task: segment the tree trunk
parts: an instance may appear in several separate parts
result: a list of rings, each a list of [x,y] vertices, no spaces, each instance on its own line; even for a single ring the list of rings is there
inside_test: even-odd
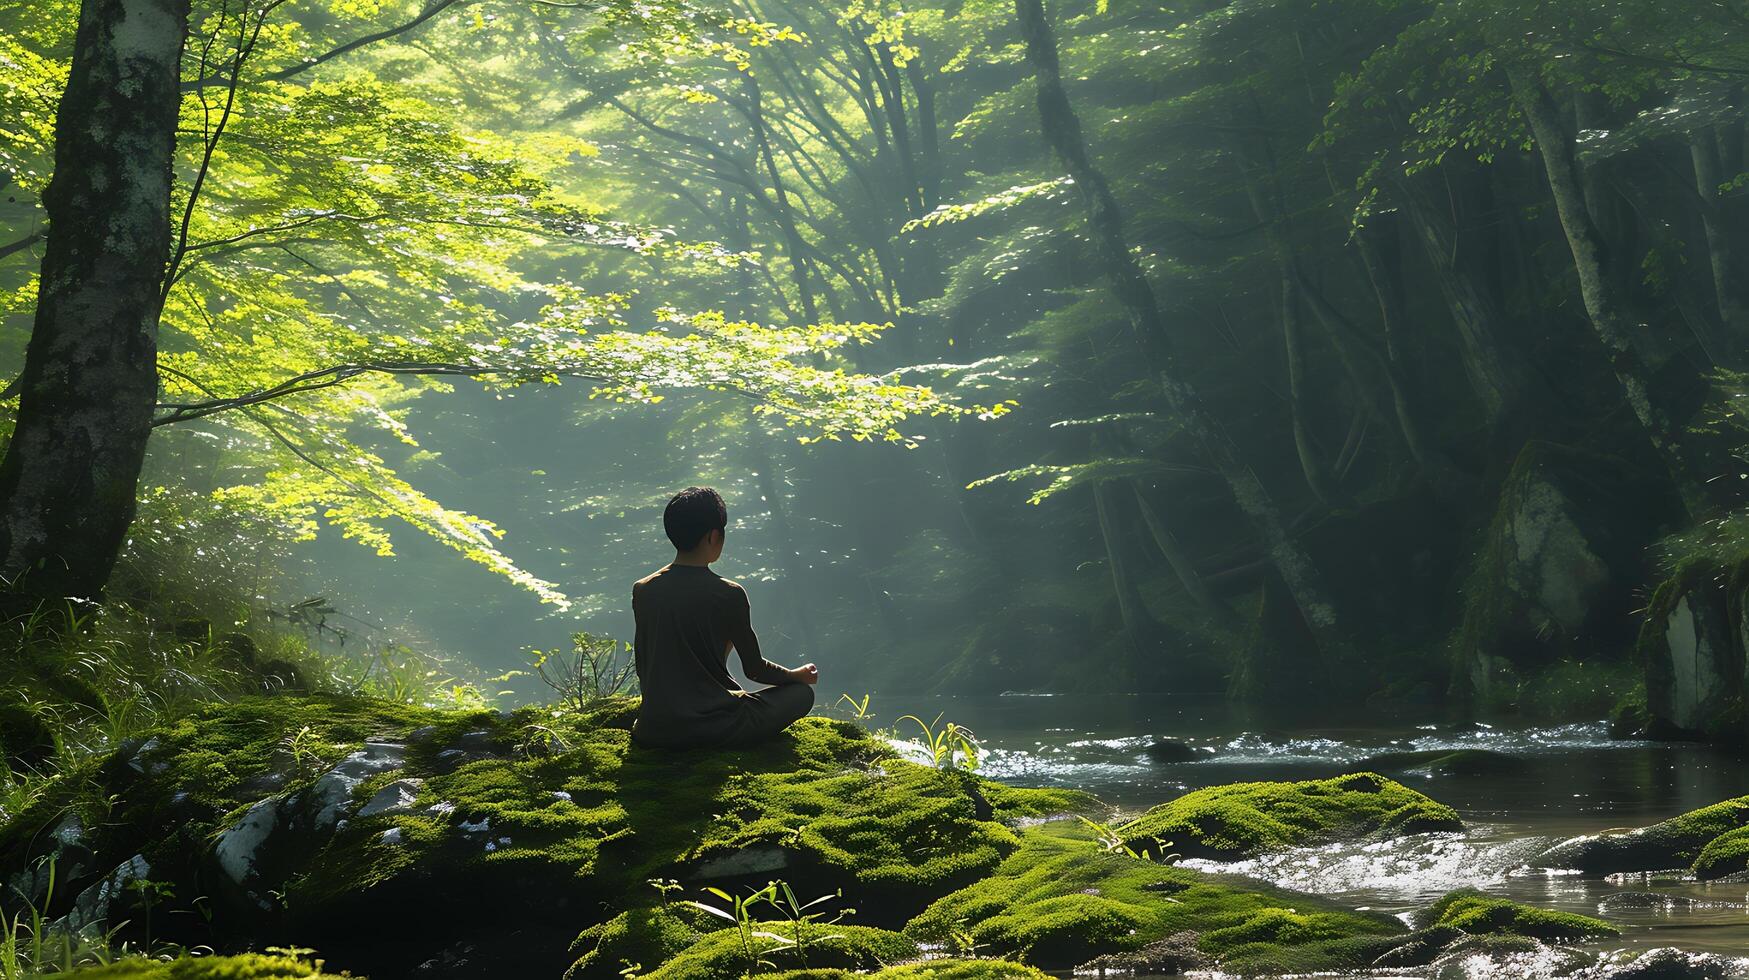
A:
[[[1014,0],[1029,62],[1035,73],[1042,134],[1071,177],[1088,213],[1090,235],[1095,255],[1153,373],[1159,378],[1168,407],[1229,485],[1239,507],[1257,528],[1266,549],[1318,642],[1330,647],[1341,643],[1335,609],[1326,598],[1316,566],[1299,542],[1289,533],[1284,517],[1253,470],[1244,463],[1232,438],[1206,410],[1198,393],[1178,372],[1174,351],[1153,291],[1124,239],[1121,211],[1102,172],[1091,162],[1081,127],[1062,86],[1056,42],[1040,0]]]
[[[1412,225],[1435,272],[1442,294],[1456,327],[1463,355],[1464,374],[1491,424],[1497,424],[1510,414],[1524,387],[1512,373],[1510,357],[1503,351],[1500,336],[1505,331],[1504,314],[1460,258],[1456,222],[1441,214],[1422,188],[1409,183],[1417,178],[1411,178],[1396,185]]]
[[[1738,257],[1730,224],[1718,191],[1725,178],[1720,158],[1720,144],[1716,129],[1710,126],[1697,129],[1690,137],[1691,158],[1710,263],[1710,269],[1719,318],[1724,325],[1728,342],[1720,353],[1732,362],[1721,366],[1742,367],[1743,350],[1749,349],[1749,301],[1745,300],[1741,281],[1744,271]]]
[[[135,497],[157,395],[156,338],[171,237],[170,205],[179,93],[180,56],[188,19],[188,0],[84,0],[69,75],[57,118],[54,175],[42,198],[52,228],[43,261],[35,321],[25,359],[16,429],[0,468],[0,572],[19,589],[34,596],[99,597],[135,513]]]
[[[1092,485],[1096,517],[1107,559],[1132,671],[1141,664],[1151,639],[1144,621],[1148,617],[1121,550],[1122,538],[1116,527],[1111,512],[1112,503],[1107,483],[1097,482]]]
[[[1301,470],[1308,488],[1318,501],[1327,505],[1331,498],[1324,466],[1316,448],[1307,417],[1305,394],[1305,366],[1297,284],[1284,271],[1280,293],[1281,311],[1280,315],[1289,386],[1289,403],[1292,433]]]
[[[1195,566],[1194,561],[1172,534],[1163,519],[1150,502],[1139,483],[1132,483],[1134,493],[1144,523],[1156,545],[1191,599],[1220,626],[1233,626],[1237,621],[1231,608],[1212,592]]]
[[[1527,119],[1544,166],[1558,214],[1573,257],[1584,306],[1629,405],[1668,466],[1673,480],[1692,510],[1700,503],[1696,482],[1690,474],[1678,428],[1651,394],[1648,371],[1634,343],[1635,324],[1623,297],[1607,273],[1604,243],[1588,210],[1572,136],[1568,134],[1549,95],[1530,67],[1520,64],[1506,67],[1513,95]]]

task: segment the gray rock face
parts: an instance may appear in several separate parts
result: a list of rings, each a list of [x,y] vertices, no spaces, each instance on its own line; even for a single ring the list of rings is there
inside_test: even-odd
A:
[[[280,824],[280,812],[286,801],[279,799],[267,799],[255,804],[235,823],[220,834],[215,845],[215,855],[220,867],[234,883],[242,885],[253,875],[259,851]]]
[[[1464,586],[1465,618],[1458,637],[1471,691],[1486,699],[1495,687],[1560,658],[1586,659],[1609,654],[1610,643],[1624,656],[1620,638],[1635,629],[1636,589],[1647,578],[1646,547],[1657,538],[1676,508],[1656,478],[1637,473],[1623,460],[1543,442],[1531,442],[1523,448],[1501,490],[1487,535]]]
[[[310,796],[316,808],[312,820],[316,830],[330,830],[342,817],[356,788],[371,776],[401,767],[405,760],[405,745],[391,742],[367,742],[363,748],[355,752],[318,778],[310,789]]]
[[[1610,569],[1576,521],[1576,509],[1563,492],[1551,483],[1538,479],[1524,486],[1516,511],[1510,514],[1509,525],[1513,560],[1507,564],[1508,586],[1527,601],[1527,609],[1539,626],[1574,633],[1582,627],[1596,594],[1610,581]]]
[[[217,836],[212,856],[225,877],[264,911],[274,908],[271,894],[296,855],[314,852],[351,814],[357,787],[372,777],[403,766],[407,746],[397,742],[370,741],[314,780],[306,790],[260,800]],[[406,778],[390,784],[373,796],[359,812],[384,813],[408,811],[424,782]]]
[[[96,859],[87,842],[85,826],[77,814],[68,813],[55,824],[48,835],[52,842],[48,851],[31,869],[14,873],[7,880],[7,887],[31,906],[39,906],[48,896],[51,875],[59,881],[78,880],[93,864]]]
[[[130,883],[149,878],[151,867],[144,857],[137,854],[118,866],[102,880],[88,887],[77,896],[73,908],[64,919],[64,924],[74,932],[103,923],[109,919],[112,908],[127,896]]]
[[[1740,698],[1745,686],[1746,626],[1742,603],[1731,603],[1726,584],[1711,570],[1688,570],[1659,588],[1640,635],[1640,651],[1646,670],[1647,706],[1653,730],[1675,735],[1731,735],[1722,729],[1731,723],[1729,708]]]
[[[390,783],[373,795],[358,812],[356,816],[361,818],[384,814],[395,814],[412,812],[420,794],[424,787],[424,780],[416,778],[403,778]]]
[[[706,860],[695,865],[690,876],[694,880],[710,880],[776,872],[788,868],[791,862],[791,854],[775,844],[756,844],[735,852]]]

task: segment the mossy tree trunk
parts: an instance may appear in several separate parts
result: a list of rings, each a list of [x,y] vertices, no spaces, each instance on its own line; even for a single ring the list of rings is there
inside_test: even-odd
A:
[[[1087,211],[1095,258],[1128,320],[1134,337],[1161,387],[1168,408],[1228,484],[1238,506],[1256,528],[1270,558],[1320,646],[1341,645],[1336,611],[1326,596],[1318,568],[1299,541],[1290,532],[1280,509],[1251,467],[1244,462],[1233,439],[1205,407],[1199,393],[1182,375],[1156,298],[1125,238],[1121,211],[1104,175],[1092,162],[1080,123],[1062,85],[1056,40],[1040,0],[1014,0],[1029,63],[1035,73],[1042,134],[1071,177]]]
[[[190,0],[84,0],[69,75],[57,118],[54,176],[42,197],[50,224],[34,326],[26,354],[16,429],[0,468],[0,571],[22,591],[35,596],[96,597],[106,583],[135,512],[135,496],[157,397],[156,338],[171,239],[171,185],[179,96],[179,66]]]

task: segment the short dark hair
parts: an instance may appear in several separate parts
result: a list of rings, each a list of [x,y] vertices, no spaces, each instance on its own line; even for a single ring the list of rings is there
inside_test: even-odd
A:
[[[697,547],[709,531],[726,529],[727,513],[725,501],[716,490],[706,487],[688,487],[673,496],[666,506],[663,517],[664,531],[679,551],[690,551]]]

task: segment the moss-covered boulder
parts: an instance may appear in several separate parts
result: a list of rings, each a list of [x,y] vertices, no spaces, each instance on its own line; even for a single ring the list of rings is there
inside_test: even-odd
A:
[[[1621,931],[1606,921],[1587,916],[1539,908],[1500,898],[1486,896],[1473,891],[1463,890],[1447,894],[1421,917],[1428,928],[1456,929],[1470,935],[1508,935],[1553,942],[1571,942],[1617,935]]]
[[[1742,742],[1749,733],[1744,727],[1745,658],[1749,643],[1749,561],[1722,568],[1705,559],[1685,563],[1659,585],[1645,611],[1636,649],[1645,673],[1647,734],[1669,738],[1705,736],[1731,742]]]
[[[560,973],[574,958],[566,949],[580,929],[655,902],[649,879],[676,879],[689,893],[708,883],[731,889],[782,878],[808,897],[842,891],[868,924],[899,926],[934,898],[986,875],[1020,844],[1008,820],[1094,806],[1078,793],[1020,790],[903,761],[885,743],[846,723],[810,717],[764,746],[732,751],[663,752],[631,746],[628,728],[635,702],[610,702],[585,715],[554,715],[547,710],[444,712],[358,698],[278,696],[215,706],[126,745],[51,790],[0,832],[0,882],[39,905],[46,897],[45,861],[65,846],[85,856],[77,868],[62,866],[49,914],[93,921],[142,920],[139,879],[168,886],[152,916],[155,937],[231,949],[305,945],[358,972],[396,972],[437,956],[456,974]],[[207,915],[171,915],[199,896]]]
[[[754,922],[747,931],[732,927],[708,933],[659,967],[641,975],[651,980],[740,980],[749,974],[805,969],[869,972],[922,956],[916,942],[900,933],[862,926],[813,924],[801,933],[789,922]]]
[[[88,980],[341,980],[341,975],[325,972],[315,964],[287,956],[275,955],[244,954],[235,956],[180,957],[167,961],[142,957],[129,957],[110,964],[74,970],[68,976]]]
[[[1169,854],[1225,860],[1248,857],[1279,848],[1366,838],[1384,838],[1414,833],[1462,830],[1462,822],[1454,810],[1390,779],[1371,773],[1355,773],[1327,780],[1241,783],[1205,788],[1156,806],[1115,830],[1126,846],[1158,856]]]
[[[1681,512],[1664,480],[1639,470],[1625,460],[1535,440],[1524,445],[1502,485],[1492,519],[1463,587],[1463,621],[1456,637],[1456,692],[1484,703],[1508,704],[1516,701],[1518,680],[1562,659],[1594,659],[1614,651],[1620,660],[1628,651],[1619,638],[1632,635],[1639,604],[1633,591],[1650,576],[1645,550]]]
[[[1105,954],[1130,952],[1184,933],[1196,934],[1196,949],[1228,970],[1240,970],[1263,958],[1277,958],[1297,971],[1363,965],[1380,951],[1380,941],[1405,931],[1402,923],[1388,915],[1350,911],[1326,900],[1273,888],[1248,879],[1204,874],[1106,851],[1081,828],[1056,821],[1022,832],[1023,846],[983,880],[939,899],[906,926],[906,933],[926,944],[968,940],[979,948],[1048,968],[1071,968]]]
[[[938,960],[898,966],[923,954],[915,940],[889,931],[821,922],[805,926],[800,945],[792,922],[752,922],[744,940],[738,928],[719,928],[721,921],[672,903],[661,907],[628,912],[585,932],[576,945],[583,954],[566,975],[567,980],[618,980],[630,969],[638,975],[683,980],[744,977],[748,964],[758,964],[758,975],[797,980],[836,980],[873,975],[894,980],[1043,980],[1045,975],[1029,967],[998,960]]]
[[[1718,878],[1744,869],[1749,855],[1749,795],[1710,805],[1634,831],[1579,837],[1555,846],[1532,861],[1535,866],[1570,869],[1593,875],[1688,868],[1703,878]]]

